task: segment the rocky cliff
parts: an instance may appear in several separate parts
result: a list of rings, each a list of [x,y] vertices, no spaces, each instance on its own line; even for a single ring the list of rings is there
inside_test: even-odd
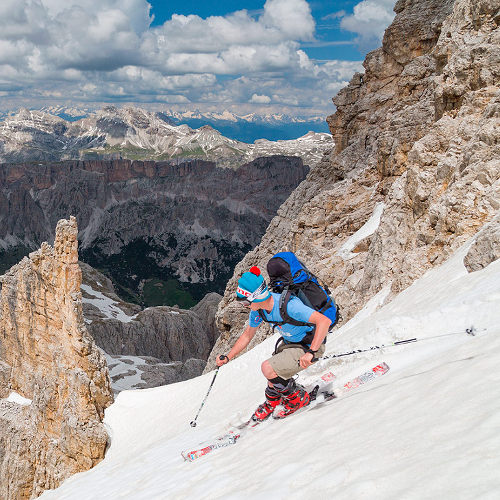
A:
[[[54,224],[68,213],[75,213],[80,229],[81,259],[110,275],[119,287],[118,292],[124,299],[151,305],[179,305],[187,309],[209,292],[222,290],[236,263],[257,244],[278,207],[304,178],[308,171],[301,159],[277,156],[257,159],[234,170],[218,168],[215,164],[199,160],[178,164],[124,160],[2,165],[0,169],[0,273],[2,261],[8,264],[46,240],[52,241]]]
[[[331,155],[315,167],[279,210],[259,245],[238,264],[218,310],[218,325],[222,332],[207,366],[211,368],[216,353],[226,351],[240,332],[247,316],[233,301],[236,278],[253,264],[264,267],[272,253],[285,249],[295,251],[331,288],[345,319],[349,319],[377,294],[379,303],[386,302],[433,266],[440,264],[455,250],[495,216],[500,207],[500,29],[499,0],[399,0],[394,7],[397,15],[385,34],[382,47],[368,54],[364,62],[365,74],[355,74],[348,86],[333,99],[338,111],[327,119],[336,145]],[[493,237],[480,247],[492,257],[498,256]],[[268,333],[262,332],[256,342]],[[476,255],[475,262],[483,260]]]
[[[45,242],[39,251],[32,253],[0,278],[2,286],[0,294],[0,399],[0,498],[8,500],[34,498],[47,489],[55,488],[69,475],[91,468],[103,458],[108,437],[102,424],[105,409],[112,401],[108,372],[104,357],[96,347],[84,324],[80,289],[81,273],[78,264],[76,219],[58,222],[53,248]]]

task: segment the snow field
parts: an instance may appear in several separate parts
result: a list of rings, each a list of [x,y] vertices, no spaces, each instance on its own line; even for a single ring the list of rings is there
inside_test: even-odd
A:
[[[191,463],[183,461],[179,452],[222,433],[226,424],[237,417],[238,410],[245,419],[263,399],[264,381],[259,365],[273,351],[274,337],[219,370],[214,386],[200,414],[197,428],[190,427],[214,375],[214,371],[189,381],[153,389],[121,392],[113,405],[106,411],[105,421],[113,440],[105,459],[92,470],[71,477],[57,490],[43,493],[41,499],[130,499],[137,500],[202,498],[207,499],[374,499],[393,500],[454,499],[499,499],[500,484],[500,260],[477,272],[468,274],[462,263],[468,244],[443,265],[432,270],[382,308],[375,310],[388,293],[384,291],[351,321],[328,336],[327,355],[415,337],[423,341],[331,360],[322,360],[298,377],[306,385],[325,369],[334,371],[339,385],[385,360],[391,368],[389,373],[328,404],[281,421],[265,423],[244,435],[235,445],[215,451]],[[464,331],[473,324],[479,332],[473,338]],[[450,336],[423,340],[443,333],[458,333]]]

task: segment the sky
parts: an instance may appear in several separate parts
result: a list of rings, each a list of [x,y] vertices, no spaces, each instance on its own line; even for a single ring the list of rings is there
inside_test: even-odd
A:
[[[32,108],[54,105],[96,107],[103,103],[132,103],[151,108],[185,110],[282,113],[300,115],[328,114],[334,110],[331,99],[349,80],[355,71],[362,71],[361,63],[367,52],[380,46],[384,30],[392,21],[395,0],[234,0],[204,1],[184,0],[1,0],[0,5],[0,110],[13,110],[21,106]]]
[[[201,442],[214,443],[214,437],[225,434],[231,422],[247,418],[264,399],[265,380],[260,371],[261,361],[269,356],[277,337],[273,336],[221,368],[193,429],[189,424],[198,412],[215,372],[180,383],[150,389],[121,392],[105,413],[105,422],[112,442],[104,460],[91,470],[68,478],[59,488],[42,494],[40,500],[93,500],[125,498],[129,500],[241,499],[250,500],[274,499],[279,500],[325,499],[348,500],[497,499],[500,486],[500,372],[500,326],[497,318],[500,295],[500,259],[478,271],[469,273],[462,262],[473,240],[469,241],[442,265],[431,270],[388,303],[383,304],[391,285],[381,290],[355,317],[327,336],[326,354],[341,353],[416,337],[417,342],[319,362],[300,374],[298,381],[309,387],[321,374],[331,372],[336,376],[332,386],[340,398],[280,421],[269,421],[250,430],[231,446],[217,450],[192,462],[183,462],[180,451],[199,449]],[[345,383],[384,361],[390,366],[389,372],[351,391],[342,390]],[[466,329],[474,325],[476,336],[466,335]],[[17,396],[10,395],[19,404],[30,404]]]

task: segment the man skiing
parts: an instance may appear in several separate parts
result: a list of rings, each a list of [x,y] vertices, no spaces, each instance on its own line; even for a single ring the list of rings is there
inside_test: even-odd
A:
[[[324,342],[332,321],[321,313],[307,306],[298,297],[291,297],[287,305],[286,311],[289,317],[299,322],[307,323],[307,326],[299,326],[284,322],[280,312],[280,294],[270,292],[259,269],[254,266],[239,279],[235,298],[243,305],[250,308],[249,323],[228,354],[217,357],[217,365],[221,366],[231,360],[247,347],[263,321],[275,323],[281,336],[273,355],[261,364],[262,374],[267,378],[268,384],[265,390],[265,402],[258,407],[252,417],[256,421],[262,421],[269,417],[280,403],[284,406],[275,417],[282,418],[293,413],[310,402],[310,397],[303,387],[297,384],[292,377],[300,371],[307,368],[323,354],[325,349]]]

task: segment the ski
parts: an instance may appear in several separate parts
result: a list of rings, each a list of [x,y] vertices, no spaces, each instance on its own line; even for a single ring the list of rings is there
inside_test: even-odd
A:
[[[310,396],[310,403],[296,412],[297,413],[309,408],[313,402],[315,406],[335,398],[336,396],[332,391],[328,389],[336,378],[336,376],[330,371],[323,373],[319,378],[315,380],[313,384],[308,384],[309,387],[308,392]],[[240,430],[248,428],[252,428],[265,422],[270,421],[270,419],[263,421],[258,421],[251,418],[240,424],[234,425],[235,428]]]
[[[340,392],[343,394],[352,390],[388,372],[390,368],[387,363],[383,362],[375,367],[350,381],[345,384],[344,385]]]
[[[181,452],[182,457],[187,461],[192,461],[205,455],[209,453],[214,450],[225,447],[235,444],[237,440],[241,437],[241,434],[233,431],[229,431],[228,433],[215,439],[213,442],[201,444],[201,448],[193,449],[195,450],[188,450]]]
[[[310,393],[311,397],[311,402],[306,406],[289,415],[278,417],[273,416],[275,420],[281,420],[320,407],[326,403],[346,393],[351,391],[368,382],[388,372],[389,370],[387,363],[383,362],[370,370],[358,376],[344,384],[343,387],[334,391],[330,390],[331,383],[321,389],[317,384]],[[335,376],[330,372],[321,377],[322,382],[323,381],[329,382],[335,379]]]
[[[332,372],[327,372],[318,378],[310,392],[311,398],[310,403],[289,416],[273,420],[280,420],[321,406],[359,387],[376,378],[381,376],[389,371],[389,366],[384,362],[377,365],[370,370],[345,383],[340,389],[331,390],[330,388],[333,382],[336,378]],[[271,420],[268,419],[262,422],[255,421],[251,418],[246,421],[238,425],[234,426],[234,430],[229,431],[210,442],[201,443],[197,448],[180,452],[185,461],[193,461],[217,449],[233,445],[249,430]]]

